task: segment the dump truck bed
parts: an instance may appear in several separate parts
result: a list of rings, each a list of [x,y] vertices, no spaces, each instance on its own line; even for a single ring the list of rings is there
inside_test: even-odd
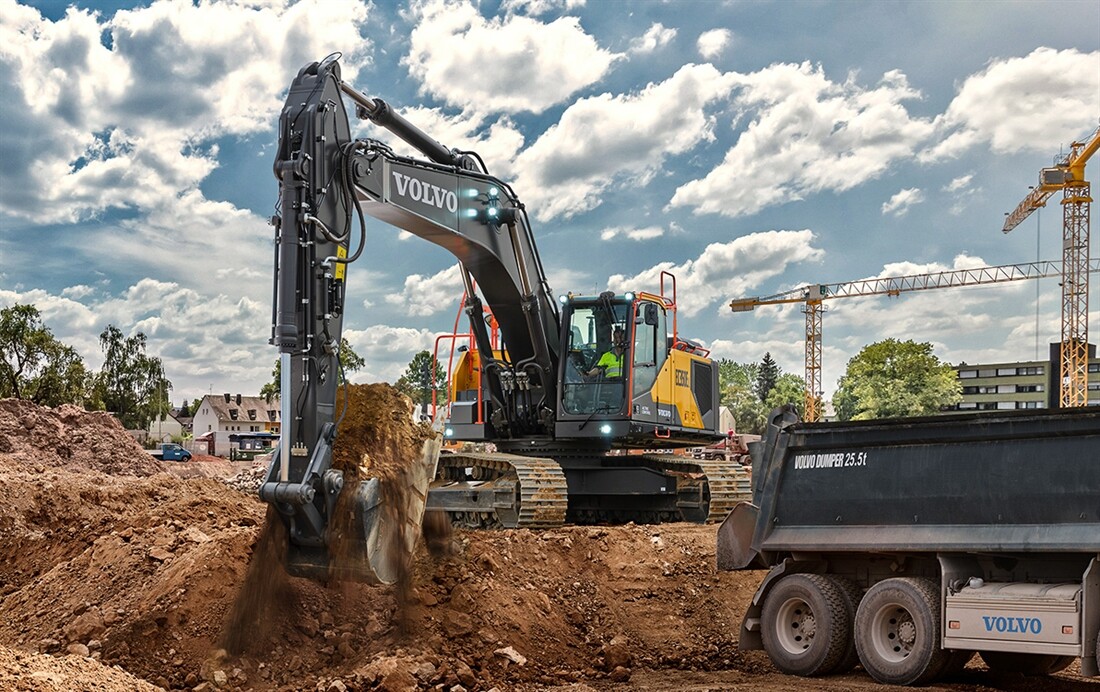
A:
[[[729,556],[731,532],[741,533],[741,553],[750,530],[752,553],[787,553],[800,551],[859,552],[932,551],[1060,552],[1093,553],[1100,551],[1100,409],[984,413],[873,421],[803,424],[791,415],[753,450],[754,502],[724,527],[725,560],[743,561],[756,555]]]

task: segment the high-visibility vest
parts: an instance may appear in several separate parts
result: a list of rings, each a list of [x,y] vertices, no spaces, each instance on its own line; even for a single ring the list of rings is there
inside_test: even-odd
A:
[[[605,368],[605,376],[610,378],[613,377],[620,377],[622,373],[624,353],[616,355],[613,351],[608,351],[602,355],[596,365]]]

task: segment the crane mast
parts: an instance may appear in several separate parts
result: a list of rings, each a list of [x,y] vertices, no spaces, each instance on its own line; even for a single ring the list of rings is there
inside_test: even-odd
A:
[[[1088,321],[1090,222],[1091,203],[1090,184],[1085,178],[1085,167],[1088,160],[1100,147],[1100,126],[1086,140],[1072,143],[1068,154],[1055,162],[1055,166],[1041,169],[1039,182],[1006,218],[1003,233],[1009,233],[1035,210],[1044,206],[1049,198],[1058,190],[1063,190],[1063,241],[1060,367],[1059,406],[1064,407],[1087,406]]]
[[[809,285],[768,296],[743,298],[731,301],[730,307],[733,312],[750,312],[758,306],[801,303],[805,319],[805,413],[803,420],[813,422],[820,421],[822,389],[821,376],[822,354],[822,315],[825,310],[823,300],[878,295],[896,296],[904,292],[1009,282],[1028,279],[1037,279],[1061,274],[1061,267],[1054,261],[1041,261],[1032,263],[1005,265],[892,277],[874,278],[855,281]],[[1100,272],[1100,259],[1087,263],[1086,272]]]

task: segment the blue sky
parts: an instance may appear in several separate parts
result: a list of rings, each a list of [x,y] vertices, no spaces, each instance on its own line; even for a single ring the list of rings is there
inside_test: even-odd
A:
[[[223,2],[0,2],[0,306],[33,302],[57,337],[75,346],[94,369],[101,363],[96,337],[109,324],[149,335],[149,350],[163,359],[177,401],[211,392],[255,393],[270,376],[271,217],[278,190],[271,172],[277,116],[290,81],[301,65],[341,50],[345,79],[367,94],[384,98],[442,143],[481,152],[493,173],[511,182],[531,213],[544,264],[555,292],[655,288],[661,268],[678,274],[681,334],[706,343],[717,356],[757,362],[768,350],[786,371],[803,373],[803,320],[796,305],[731,315],[728,301],[818,283],[1060,258],[1061,209],[1054,203],[1006,236],[1000,232],[1003,213],[1013,208],[1054,155],[1100,123],[1100,3],[1083,2],[585,2],[581,0],[428,1],[366,4],[344,0]],[[1010,285],[833,301],[824,318],[824,387],[830,393],[849,359],[868,343],[890,337],[929,341],[947,362],[1030,360],[1058,337],[1060,293],[1057,278]],[[368,363],[356,381],[395,380],[412,356],[452,325],[461,290],[453,260],[445,251],[378,222],[369,222],[369,252],[350,269],[345,334]],[[1092,332],[1100,330],[1096,278],[1090,300]],[[380,136],[360,124],[356,134]]]

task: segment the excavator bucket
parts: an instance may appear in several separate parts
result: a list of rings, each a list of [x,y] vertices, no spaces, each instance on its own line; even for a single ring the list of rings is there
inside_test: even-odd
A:
[[[285,560],[285,569],[290,575],[324,581],[351,581],[390,584],[400,581],[405,574],[420,535],[429,483],[435,475],[442,440],[437,436],[425,441],[418,456],[402,468],[381,470],[378,475],[369,476],[365,469],[329,469],[322,473],[311,473],[306,476],[318,479],[316,493],[302,490],[304,484],[286,484],[293,488],[280,488],[277,480],[278,456],[273,460],[268,481],[261,488],[261,497],[274,505],[288,529],[289,542]]]

